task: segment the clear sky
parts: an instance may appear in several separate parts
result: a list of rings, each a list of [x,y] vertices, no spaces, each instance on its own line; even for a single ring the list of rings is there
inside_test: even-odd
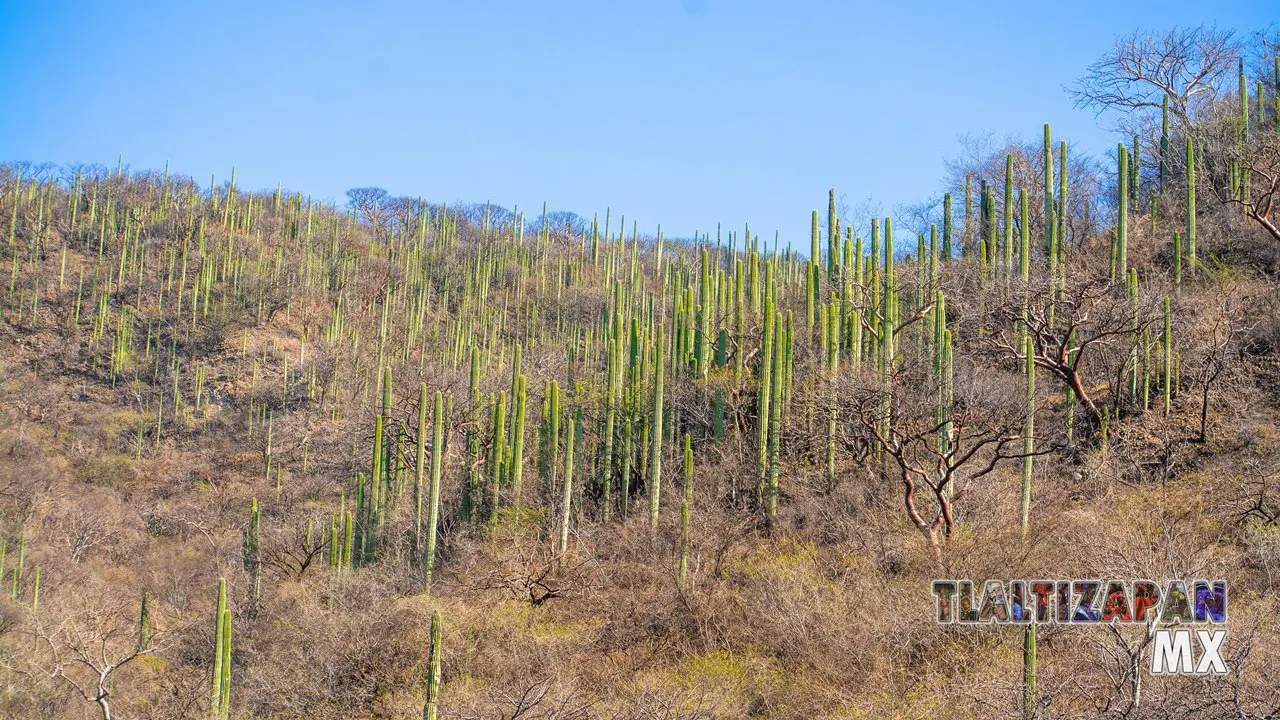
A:
[[[1113,142],[1089,112],[1073,110],[1063,89],[1122,32],[1204,23],[1251,31],[1280,19],[1274,0],[1123,2],[809,2],[802,0],[644,0],[396,2],[177,2],[0,0],[0,159],[115,164],[120,154],[133,169],[173,168],[206,186],[213,172],[221,183],[235,166],[242,189],[285,187],[342,202],[349,187],[372,185],[433,201],[485,202],[539,211],[543,202],[588,217],[610,206],[649,233],[661,222],[667,235],[686,236],[722,222],[807,247],[809,210],[824,207],[830,186],[853,202],[872,197],[887,209],[938,194],[944,158],[957,154],[960,134],[990,132],[1038,138],[1043,122],[1052,122],[1055,136],[1096,152]]]

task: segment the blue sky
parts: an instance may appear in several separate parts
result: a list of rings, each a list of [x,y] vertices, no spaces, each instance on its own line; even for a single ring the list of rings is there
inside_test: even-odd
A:
[[[119,154],[135,169],[172,168],[206,185],[212,172],[221,183],[235,166],[240,188],[286,187],[340,202],[349,187],[372,185],[434,201],[485,202],[539,211],[543,202],[587,216],[608,206],[651,233],[660,222],[669,236],[743,225],[807,248],[809,210],[824,207],[830,186],[853,202],[872,197],[886,209],[938,194],[944,158],[957,154],[962,133],[1018,134],[1037,139],[1045,122],[1083,150],[1100,150],[1114,143],[1090,112],[1073,110],[1063,89],[1122,32],[1204,23],[1249,30],[1275,21],[1266,0],[1042,3],[804,2],[733,0],[381,2],[0,2],[0,159],[115,164]]]

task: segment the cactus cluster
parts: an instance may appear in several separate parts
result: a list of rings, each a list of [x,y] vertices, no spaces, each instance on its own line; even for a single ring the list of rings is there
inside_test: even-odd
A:
[[[500,537],[508,523],[535,526],[534,536],[561,555],[573,555],[574,528],[635,523],[675,547],[678,590],[697,588],[694,496],[726,497],[768,532],[786,526],[790,488],[808,472],[837,487],[849,447],[866,445],[884,470],[905,382],[927,382],[928,448],[949,463],[966,425],[956,395],[966,378],[965,350],[1010,338],[999,369],[1024,388],[1019,525],[1030,536],[1034,454],[1051,446],[1037,438],[1036,415],[1063,414],[1068,444],[1106,443],[1112,424],[1155,406],[1169,416],[1177,410],[1180,284],[1197,281],[1196,198],[1199,161],[1190,136],[1182,166],[1165,99],[1159,143],[1116,145],[1112,240],[1097,247],[1076,222],[1101,204],[1080,194],[1064,141],[1054,146],[1049,124],[1030,153],[1008,153],[1000,167],[964,175],[962,219],[947,191],[938,216],[906,232],[888,216],[855,228],[840,217],[835,189],[808,215],[809,255],[741,227],[679,241],[614,222],[611,210],[572,232],[554,228],[546,212],[527,234],[524,213],[476,218],[443,206],[408,203],[382,225],[293,193],[244,193],[231,181],[206,191],[166,173],[161,187],[128,176],[76,178],[70,188],[18,178],[1,198],[11,251],[8,312],[15,324],[32,324],[56,299],[86,348],[86,374],[107,384],[144,388],[124,438],[136,462],[216,421],[231,426],[258,450],[251,498],[241,543],[248,613],[263,602],[263,514],[270,524],[305,491],[294,478],[333,471],[327,457],[289,448],[290,416],[303,408],[343,430],[343,465],[322,505],[329,523],[307,547],[323,554],[335,584],[368,566],[402,564],[429,594],[439,579],[451,536]],[[1088,387],[1064,382],[1051,354],[1076,363],[1080,345],[1071,334],[1050,348],[1044,338],[1069,326],[1067,292],[1082,252],[1108,253],[1112,284],[1100,283],[1134,320],[1115,346],[1126,362],[1094,423],[1075,425],[1076,408],[1092,412]],[[219,718],[230,712],[230,618],[224,581],[219,591],[210,707]],[[1146,198],[1161,202],[1159,243],[1173,243],[1168,269],[1129,247],[1144,238]],[[236,321],[227,364],[192,360],[183,348]],[[29,573],[22,534],[6,590],[38,604],[39,568]],[[1009,307],[1008,317],[982,325],[956,310],[960,291]],[[749,470],[723,481],[697,469],[707,453],[744,453]],[[854,436],[850,388],[874,387],[876,427]],[[279,313],[303,320],[301,337],[263,343],[255,330]],[[440,679],[436,615],[424,717],[436,717]],[[680,467],[681,495],[662,498],[663,470]],[[1035,631],[1028,631],[1027,703],[1034,699]],[[56,205],[71,240],[53,245],[49,216]],[[1144,291],[1164,295],[1161,315],[1139,303],[1139,267]],[[138,645],[148,645],[149,609],[144,594]],[[1248,131],[1251,111],[1241,79],[1240,124]],[[151,223],[164,221],[174,237],[153,243]],[[1178,167],[1185,166],[1185,206],[1175,203]],[[948,476],[939,489],[939,504],[956,497]],[[23,273],[47,257],[57,273]],[[279,305],[273,287],[305,299]],[[1232,192],[1241,193],[1251,178],[1238,170]],[[132,212],[146,190],[147,218]],[[278,232],[275,244],[253,241],[263,233]]]

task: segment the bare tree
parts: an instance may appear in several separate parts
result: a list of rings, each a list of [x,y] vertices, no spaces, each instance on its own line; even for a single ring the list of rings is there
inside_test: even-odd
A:
[[[1228,383],[1239,364],[1232,359],[1239,353],[1242,344],[1253,327],[1246,319],[1245,305],[1256,299],[1237,296],[1223,287],[1214,297],[1217,301],[1206,301],[1207,311],[1199,318],[1195,332],[1188,333],[1190,346],[1182,354],[1190,360],[1188,369],[1183,373],[1199,385],[1200,400],[1198,440],[1204,444],[1208,439],[1210,401],[1215,393],[1221,394],[1220,386]]]
[[[1194,108],[1201,102],[1212,102],[1218,96],[1219,84],[1236,63],[1241,49],[1231,31],[1220,31],[1213,27],[1198,26],[1191,28],[1176,28],[1159,35],[1136,32],[1118,39],[1110,51],[1088,68],[1086,72],[1068,91],[1078,108],[1093,108],[1100,114],[1109,111],[1129,112],[1160,110],[1165,95],[1169,97],[1170,114],[1185,133],[1193,127]]]
[[[1018,397],[1010,374],[967,365],[955,380],[954,399],[941,419],[937,412],[938,385],[920,377],[910,377],[899,373],[890,386],[872,386],[856,393],[853,411],[855,422],[880,448],[884,462],[881,469],[886,478],[896,475],[902,484],[904,510],[932,550],[939,565],[943,565],[942,547],[952,536],[956,522],[955,508],[976,482],[994,472],[1002,461],[1024,457],[1021,428],[1026,415],[1008,399]],[[1034,454],[1044,454],[1052,450],[1043,448]]]
[[[302,578],[321,558],[322,554],[328,549],[330,539],[324,531],[324,523],[313,523],[314,518],[308,518],[306,522],[299,525],[276,528],[262,532],[263,540],[256,562],[290,580]]]
[[[43,647],[48,655],[43,671],[49,677],[70,687],[86,701],[97,704],[102,720],[112,720],[113,714],[110,699],[113,693],[113,680],[120,670],[141,657],[156,652],[160,636],[140,633],[139,628],[131,619],[131,604],[124,603],[113,607],[87,608],[48,628],[36,616],[34,632],[38,648]]]
[[[385,189],[377,187],[360,187],[347,190],[348,205],[371,227],[380,238],[385,225],[389,222],[391,211],[390,203],[391,199],[389,194]]]
[[[1102,413],[1094,396],[1095,390],[1086,377],[1086,369],[1105,347],[1133,338],[1142,330],[1150,314],[1141,310],[1133,299],[1118,297],[1112,284],[1104,279],[1080,279],[1059,290],[1043,286],[1027,293],[1028,299],[1023,305],[1010,300],[1000,311],[1008,322],[1008,327],[989,335],[989,344],[1010,358],[1020,361],[1026,357],[1010,330],[1021,321],[1032,341],[1036,365],[1047,370],[1067,388],[1073,391],[1076,399],[1082,406],[1093,428],[1101,425]]]

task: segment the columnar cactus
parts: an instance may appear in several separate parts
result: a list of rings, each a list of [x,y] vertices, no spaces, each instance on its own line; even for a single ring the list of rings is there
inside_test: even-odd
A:
[[[144,652],[150,650],[150,642],[151,626],[149,604],[149,592],[143,591],[141,598],[139,620],[138,644],[137,648],[139,652]]]
[[[663,348],[663,323],[658,323],[654,329],[653,360],[653,411],[651,425],[651,448],[648,479],[649,525],[651,532],[656,531],[659,518],[661,470],[661,450],[663,434],[663,375],[664,371]]]
[[[1124,144],[1120,143],[1117,150],[1118,166],[1118,181],[1117,198],[1118,204],[1116,238],[1116,257],[1117,277],[1127,277],[1127,233],[1130,195],[1129,188],[1128,151]]]
[[[1171,405],[1173,357],[1172,345],[1171,308],[1170,298],[1167,294],[1164,299],[1163,310],[1163,327],[1162,348],[1163,352],[1162,365],[1162,385],[1164,405],[1164,415],[1170,415]]]
[[[1195,156],[1192,137],[1188,136],[1186,140],[1186,201],[1185,205],[1186,221],[1186,256],[1189,271],[1194,278],[1197,263],[1196,252],[1196,169]]]
[[[885,218],[884,225],[883,288],[878,343],[880,350],[879,362],[881,373],[888,373],[894,360],[894,332],[896,320],[897,298],[894,265],[892,222],[890,218]]]
[[[604,399],[604,429],[602,434],[603,448],[599,482],[604,520],[608,521],[612,508],[612,497],[615,433],[624,364],[623,359],[623,323],[619,300],[613,309],[606,342],[607,354]],[[707,265],[706,250],[703,250],[703,267]],[[702,369],[705,373],[705,364]]]
[[[1024,629],[1023,658],[1023,711],[1025,720],[1034,720],[1037,714],[1038,699],[1036,685],[1036,652],[1037,648],[1036,629],[1036,618],[1032,616]]]
[[[561,413],[560,402],[560,389],[557,381],[553,380],[548,384],[546,406],[544,420],[546,425],[545,476],[541,481],[544,489],[544,497],[553,498],[556,484]]]
[[[691,437],[689,433],[684,434],[684,478],[685,482],[683,498],[681,508],[681,522],[678,565],[677,569],[678,589],[683,593],[687,588],[688,558],[690,543],[690,532],[693,497],[693,456],[691,446]]]
[[[1169,97],[1167,92],[1162,99],[1161,122],[1160,157],[1158,175],[1160,192],[1163,192],[1168,179],[1169,139]]]
[[[819,228],[818,211],[814,210],[811,217],[811,255],[807,270],[806,317],[808,327],[812,330],[816,323],[817,305],[820,297],[819,278],[819,267],[821,260],[821,252],[819,244]]]
[[[778,495],[779,451],[781,424],[782,393],[785,351],[782,344],[775,340],[773,351],[772,370],[773,381],[770,388],[771,397],[769,406],[768,427],[768,478],[766,492],[766,516],[768,524],[772,525],[776,517]],[[776,338],[783,321],[781,312],[776,312],[774,316],[774,333]]]
[[[1024,363],[1026,390],[1025,415],[1023,435],[1022,482],[1021,491],[1020,522],[1021,533],[1025,539],[1029,529],[1029,514],[1030,510],[1035,423],[1035,345],[1032,337],[1026,336],[1024,348]]]
[[[725,403],[726,399],[725,389],[721,386],[717,386],[714,391],[712,413],[712,434],[715,440],[724,440]],[[722,328],[718,335],[715,356],[715,364],[718,369],[727,365],[728,335],[727,330]]]
[[[259,556],[260,507],[257,498],[251,498],[250,520],[243,532],[242,563],[245,570],[250,573],[251,596],[255,602],[260,601],[261,591],[261,571],[262,565]]]
[[[428,393],[426,383],[420,383],[419,411],[416,437],[414,511],[415,522],[414,527],[413,545],[415,552],[422,552],[422,538],[423,513],[425,486],[425,478],[427,418],[427,407]]]
[[[933,336],[934,366],[934,376],[938,389],[935,413],[935,423],[939,430],[939,452],[945,454],[949,448],[950,391],[952,372],[951,360],[949,356],[949,332],[946,326],[946,303],[943,291],[937,290],[935,299]]]
[[[505,451],[503,446],[506,409],[506,392],[496,394],[493,402],[492,419],[492,438],[490,448],[489,468],[490,472],[488,512],[491,520],[496,517],[500,504],[500,496],[503,479],[502,470],[504,463]]]
[[[943,227],[942,260],[952,260],[952,238],[953,232],[952,207],[953,203],[951,194],[949,192],[944,194],[943,213]]]
[[[444,442],[444,396],[442,391],[436,391],[433,415],[433,428],[431,452],[431,472],[427,526],[427,534],[424,555],[424,592],[429,592],[433,577],[435,561],[440,502],[443,459],[445,447]],[[422,386],[425,401],[425,382]],[[523,382],[521,388],[523,396]]]
[[[230,709],[231,662],[231,612],[227,604],[227,588],[225,578],[219,580],[219,587],[215,618],[215,643],[212,669],[210,703],[211,717],[215,720],[228,720]]]
[[[1053,182],[1053,159],[1050,126],[1047,122],[1044,126],[1043,158],[1044,170],[1043,182],[1044,204],[1044,249],[1049,266],[1052,271],[1056,255],[1054,217]]]
[[[572,514],[574,457],[575,453],[575,439],[581,427],[582,419],[582,409],[578,407],[568,429],[566,444],[566,455],[561,506],[562,510],[559,537],[559,552],[563,553],[567,551],[570,526]]]
[[[762,336],[759,368],[760,386],[757,398],[757,467],[758,471],[757,494],[756,502],[762,506],[767,483],[768,463],[767,447],[768,443],[768,420],[772,395],[771,385],[780,381],[773,373],[773,349],[776,342],[775,336],[776,325],[773,321],[774,314],[772,298],[766,301],[766,313],[762,320]]]
[[[1014,197],[1013,192],[1013,154],[1006,154],[1005,179],[1003,201],[1003,245],[1001,257],[1002,272],[1007,279],[1012,274],[1012,258],[1014,245],[1013,224]]]
[[[1180,284],[1182,279],[1183,253],[1183,247],[1181,237],[1179,231],[1173,231],[1172,247],[1174,263],[1174,280],[1175,284]]]
[[[514,409],[512,423],[509,469],[509,478],[511,490],[512,502],[517,509],[521,503],[522,482],[524,458],[524,445],[526,410],[526,375],[520,374],[517,378],[515,395],[513,397]]]
[[[479,348],[473,344],[471,348],[468,399],[468,405],[470,409],[470,422],[466,432],[465,445],[465,460],[467,469],[465,474],[461,506],[462,519],[466,521],[475,521],[481,502],[479,496],[480,474],[479,465],[481,446],[480,435],[481,413]]]
[[[972,174],[966,172],[964,190],[964,210],[965,214],[964,235],[964,243],[962,247],[962,255],[967,256],[973,253],[974,249],[973,238],[973,219]],[[872,251],[872,255],[875,256],[875,249],[873,245]]]
[[[1056,200],[1056,218],[1057,224],[1055,232],[1055,260],[1058,267],[1065,267],[1065,250],[1067,242],[1068,211],[1067,210],[1068,173],[1067,143],[1063,140],[1059,145],[1059,164],[1058,179],[1059,183],[1058,196]]]
[[[425,681],[425,696],[422,716],[422,720],[437,720],[439,708],[439,690],[442,671],[441,652],[441,619],[439,611],[433,611],[430,629],[430,644],[428,669]]]

